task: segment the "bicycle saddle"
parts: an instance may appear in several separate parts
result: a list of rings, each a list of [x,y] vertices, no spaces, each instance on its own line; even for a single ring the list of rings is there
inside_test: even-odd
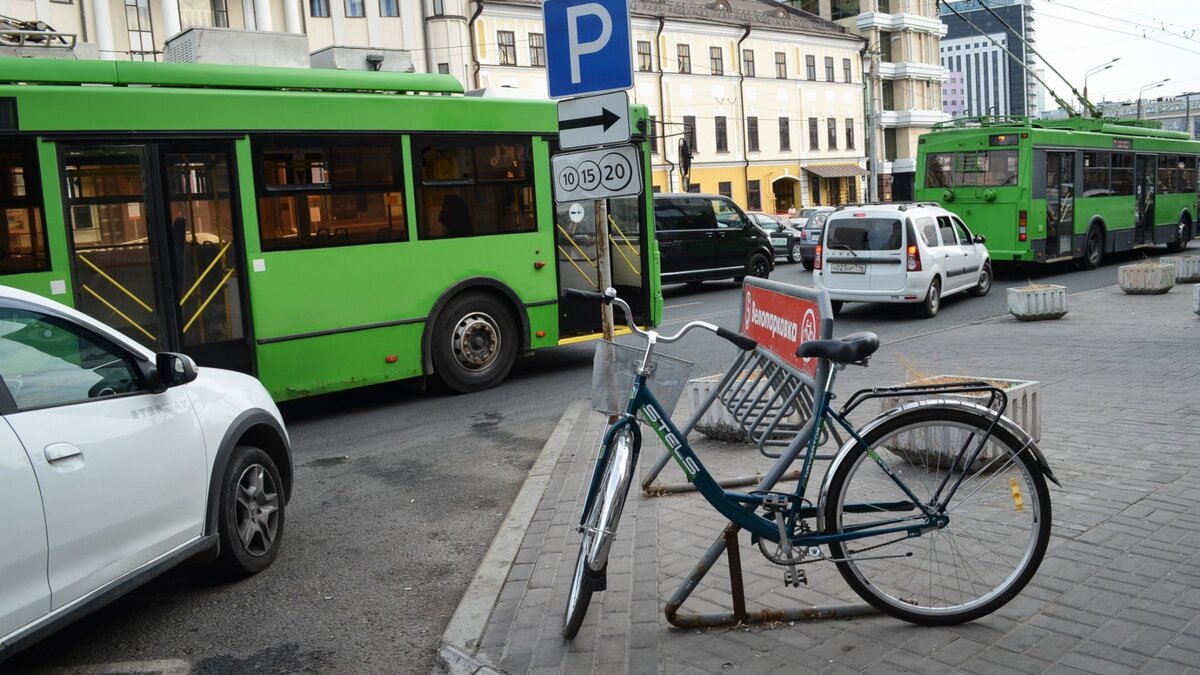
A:
[[[797,350],[796,355],[803,358],[814,357],[826,358],[833,362],[843,364],[858,363],[864,361],[879,348],[879,339],[875,333],[864,331],[850,334],[837,339],[826,339],[812,340],[802,343]]]

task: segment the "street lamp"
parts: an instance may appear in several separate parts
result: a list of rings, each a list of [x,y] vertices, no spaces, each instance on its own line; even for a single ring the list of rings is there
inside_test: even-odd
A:
[[[1083,92],[1083,97],[1086,101],[1088,99],[1087,94],[1088,89],[1087,85],[1087,81],[1090,75],[1112,68],[1115,63],[1121,59],[1121,57],[1116,57],[1110,61],[1089,69],[1085,72]]]
[[[1139,90],[1137,106],[1137,119],[1142,119],[1142,95],[1146,90],[1163,86],[1167,82],[1172,78],[1166,78],[1164,79],[1144,86]]]

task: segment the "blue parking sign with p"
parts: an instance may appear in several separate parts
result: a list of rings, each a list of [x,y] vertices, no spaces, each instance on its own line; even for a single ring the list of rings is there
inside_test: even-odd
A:
[[[549,98],[560,98],[628,89],[632,87],[633,79],[630,16],[628,0],[545,0],[543,7],[546,41]]]

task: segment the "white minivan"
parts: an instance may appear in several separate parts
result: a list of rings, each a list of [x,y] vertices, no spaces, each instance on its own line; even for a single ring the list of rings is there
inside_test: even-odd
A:
[[[964,291],[973,296],[987,295],[992,283],[991,261],[982,235],[973,235],[958,216],[932,202],[841,206],[826,220],[823,237],[815,254],[814,286],[828,292],[835,313],[840,311],[844,302],[916,303],[921,316],[930,317],[937,315],[943,296]]]

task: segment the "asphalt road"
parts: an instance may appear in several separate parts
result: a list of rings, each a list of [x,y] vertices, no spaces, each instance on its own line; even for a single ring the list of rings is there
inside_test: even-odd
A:
[[[311,399],[285,407],[297,468],[295,496],[288,508],[284,549],[275,565],[256,577],[232,583],[212,579],[195,567],[176,570],[61,631],[0,666],[4,672],[101,673],[335,673],[358,672],[428,673],[433,666],[440,636],[530,466],[570,401],[589,396],[592,347],[586,344],[545,351],[520,362],[509,379],[497,389],[466,396],[449,396],[420,391],[412,384],[377,387]],[[936,319],[917,319],[909,307],[848,304],[837,320],[835,335],[865,329],[879,333],[883,345],[875,358],[899,358],[892,346],[909,337],[1006,314],[1004,287],[1035,281],[1066,284],[1073,293],[1116,283],[1117,260],[1096,270],[999,268],[991,295],[983,298],[948,297]],[[740,306],[737,284],[711,282],[699,288],[667,287],[664,333],[696,317],[735,328]],[[677,345],[672,353],[697,363],[694,376],[721,371],[734,349],[720,340],[697,336]],[[771,279],[809,286],[812,277],[798,265],[780,264]],[[942,367],[937,354],[908,355],[914,367],[933,372]]]

